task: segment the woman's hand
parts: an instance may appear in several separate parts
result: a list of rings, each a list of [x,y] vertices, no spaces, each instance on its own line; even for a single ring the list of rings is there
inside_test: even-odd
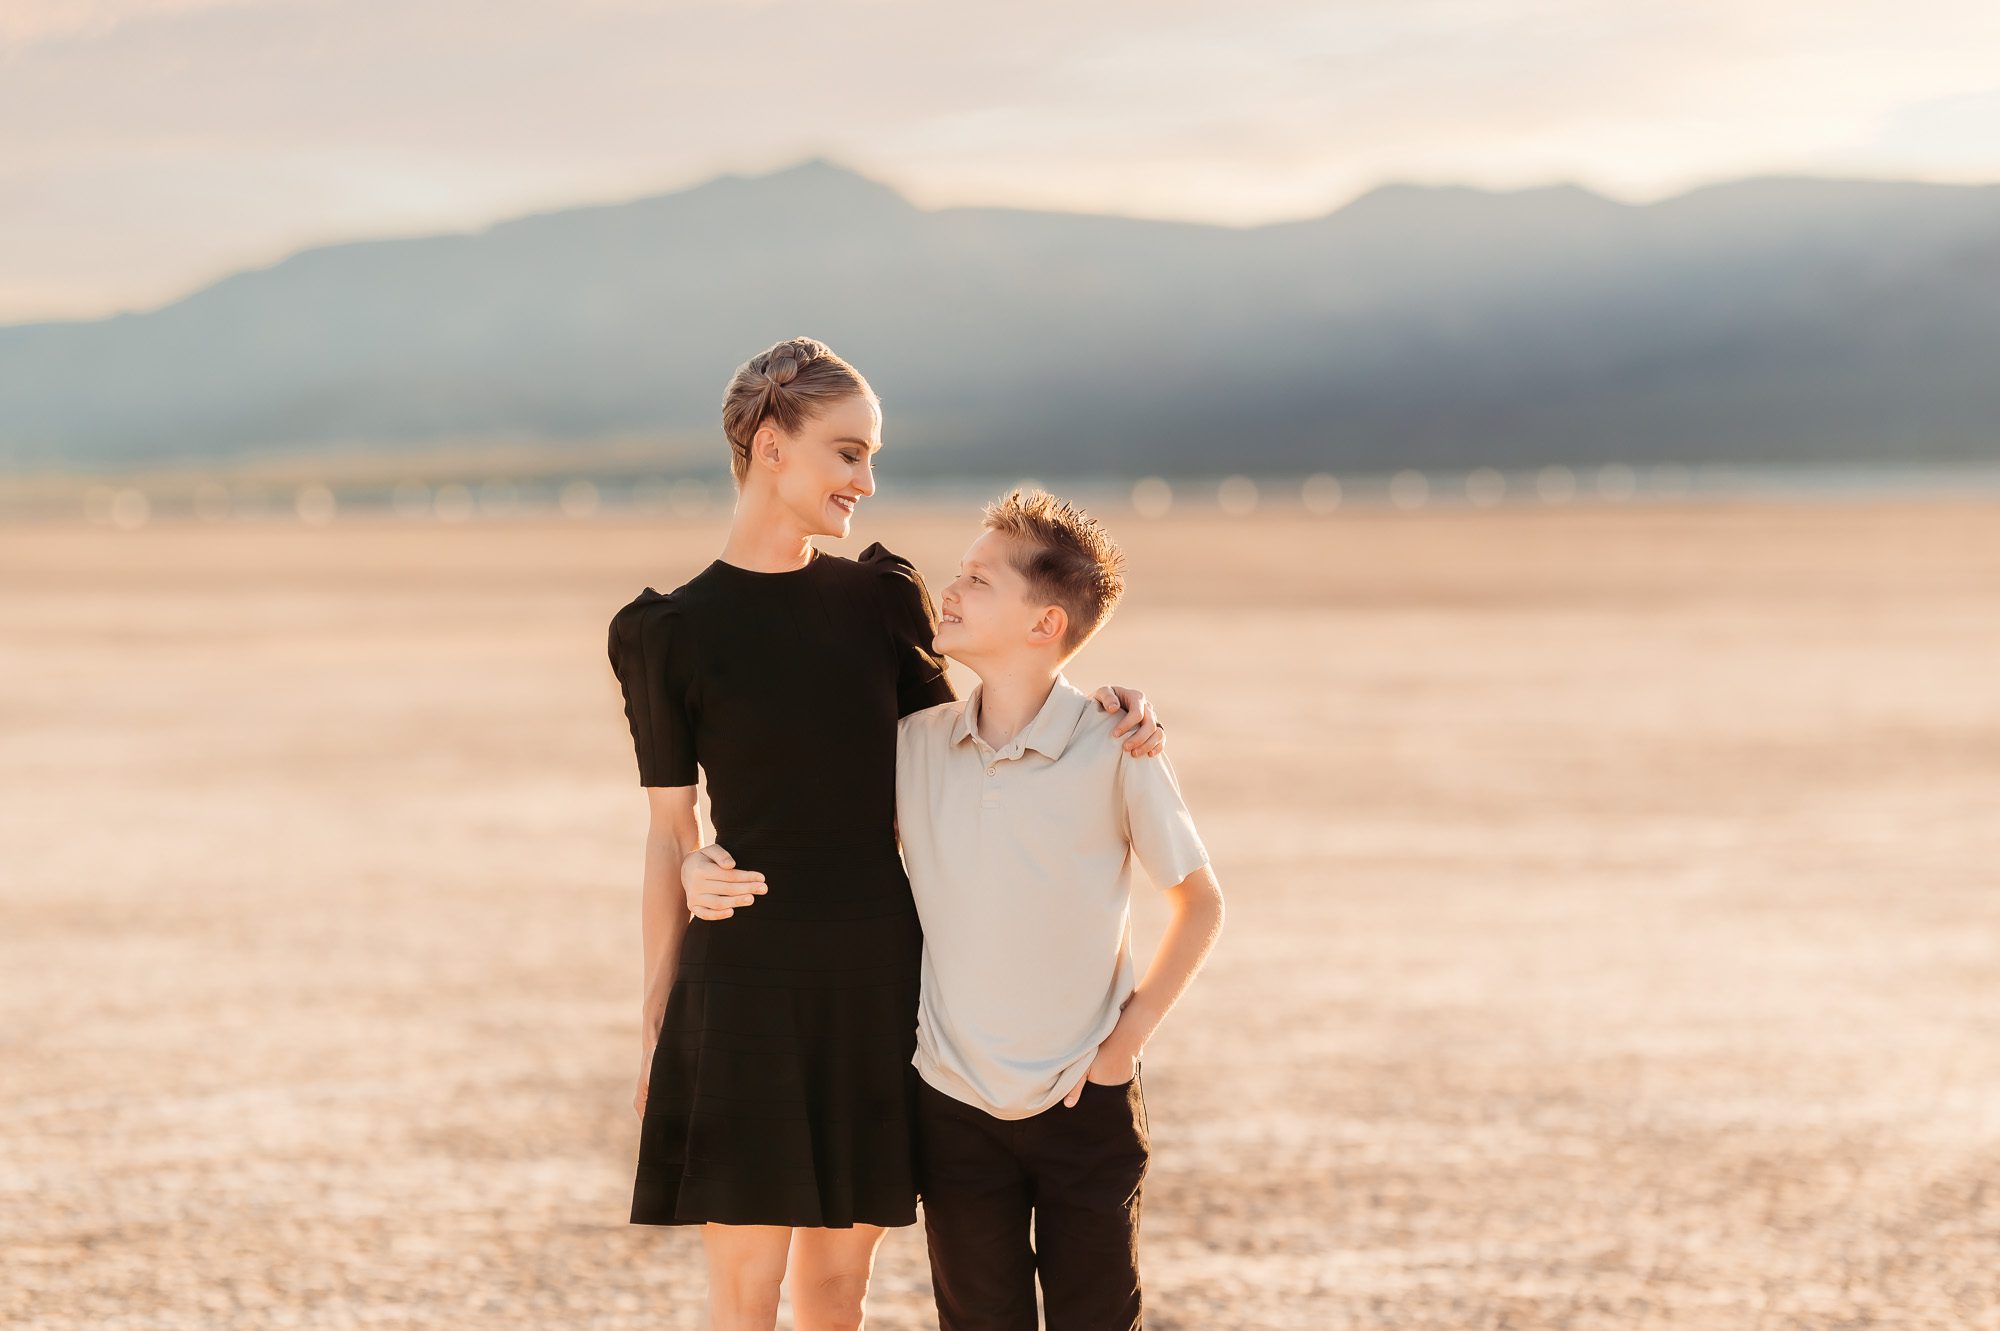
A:
[[[1123,747],[1134,756],[1156,756],[1164,750],[1164,728],[1142,691],[1107,685],[1098,689],[1093,697],[1106,712],[1124,710],[1127,714],[1112,731],[1114,736],[1127,735]]]
[[[762,872],[736,870],[734,858],[720,844],[712,844],[687,855],[682,861],[680,875],[688,908],[696,917],[711,920],[729,918],[736,907],[749,905],[767,889]]]

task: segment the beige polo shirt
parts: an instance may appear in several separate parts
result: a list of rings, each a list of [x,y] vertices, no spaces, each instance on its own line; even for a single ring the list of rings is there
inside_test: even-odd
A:
[[[1032,722],[998,752],[981,739],[974,724],[983,691],[915,712],[899,722],[896,822],[924,933],[916,1069],[934,1088],[1000,1118],[1023,1119],[1055,1105],[1087,1068],[1137,982],[1130,944],[1130,899],[1135,863],[1157,887],[1173,886],[1210,861],[1166,757],[1132,757],[1111,732],[1119,720],[1060,675]]]

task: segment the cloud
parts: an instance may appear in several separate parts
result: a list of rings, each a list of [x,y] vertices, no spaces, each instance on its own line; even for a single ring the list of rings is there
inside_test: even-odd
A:
[[[671,188],[723,170],[758,170],[823,153],[891,182],[922,204],[999,203],[1247,223],[1323,212],[1383,179],[1455,180],[1501,187],[1570,179],[1637,200],[1729,175],[1800,170],[2000,178],[2000,136],[1971,132],[1991,82],[1989,53],[2000,46],[2000,7],[1960,0],[1900,4],[1585,0],[1250,0],[1229,7],[1186,0],[1023,0],[1007,7],[862,0],[806,6],[587,0],[10,0],[0,32],[0,124],[29,127],[0,141],[0,319],[154,303],[225,270],[317,239],[475,226],[502,215]]]
[[[248,6],[261,0],[11,0],[0,12],[0,59],[35,44],[71,38],[89,39],[103,37],[131,21],[167,19],[197,11]]]
[[[2000,83],[1981,90],[1937,97],[1896,107],[1881,119],[1873,138],[1840,155],[1844,160],[1864,165],[1873,172],[1918,172],[1934,178],[1985,182],[1995,178],[1995,142],[2000,139]]]

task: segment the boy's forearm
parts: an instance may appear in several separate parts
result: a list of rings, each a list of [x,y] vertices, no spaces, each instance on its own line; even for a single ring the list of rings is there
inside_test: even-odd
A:
[[[1173,913],[1152,959],[1125,1006],[1115,1028],[1103,1045],[1120,1056],[1136,1057],[1184,993],[1218,939],[1224,916],[1222,897],[1212,871],[1206,865],[1169,891],[1173,899]]]

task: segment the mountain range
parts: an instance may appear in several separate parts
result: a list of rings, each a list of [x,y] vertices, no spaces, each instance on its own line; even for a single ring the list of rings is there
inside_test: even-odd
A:
[[[1247,228],[994,207],[918,208],[886,185],[818,157],[765,175],[727,175],[668,194],[522,216],[473,232],[323,245],[218,281],[160,308],[101,319],[0,326],[0,466],[123,466],[364,445],[395,450],[466,440],[657,438],[663,467],[721,467],[720,396],[734,365],[780,337],[822,337],[863,370],[885,402],[885,439],[907,473],[1174,474],[1561,462],[1929,462],[2000,459],[2000,186],[1762,177],[1704,187],[1650,204],[1625,204],[1572,185],[1504,191],[1388,183],[1321,217]]]

